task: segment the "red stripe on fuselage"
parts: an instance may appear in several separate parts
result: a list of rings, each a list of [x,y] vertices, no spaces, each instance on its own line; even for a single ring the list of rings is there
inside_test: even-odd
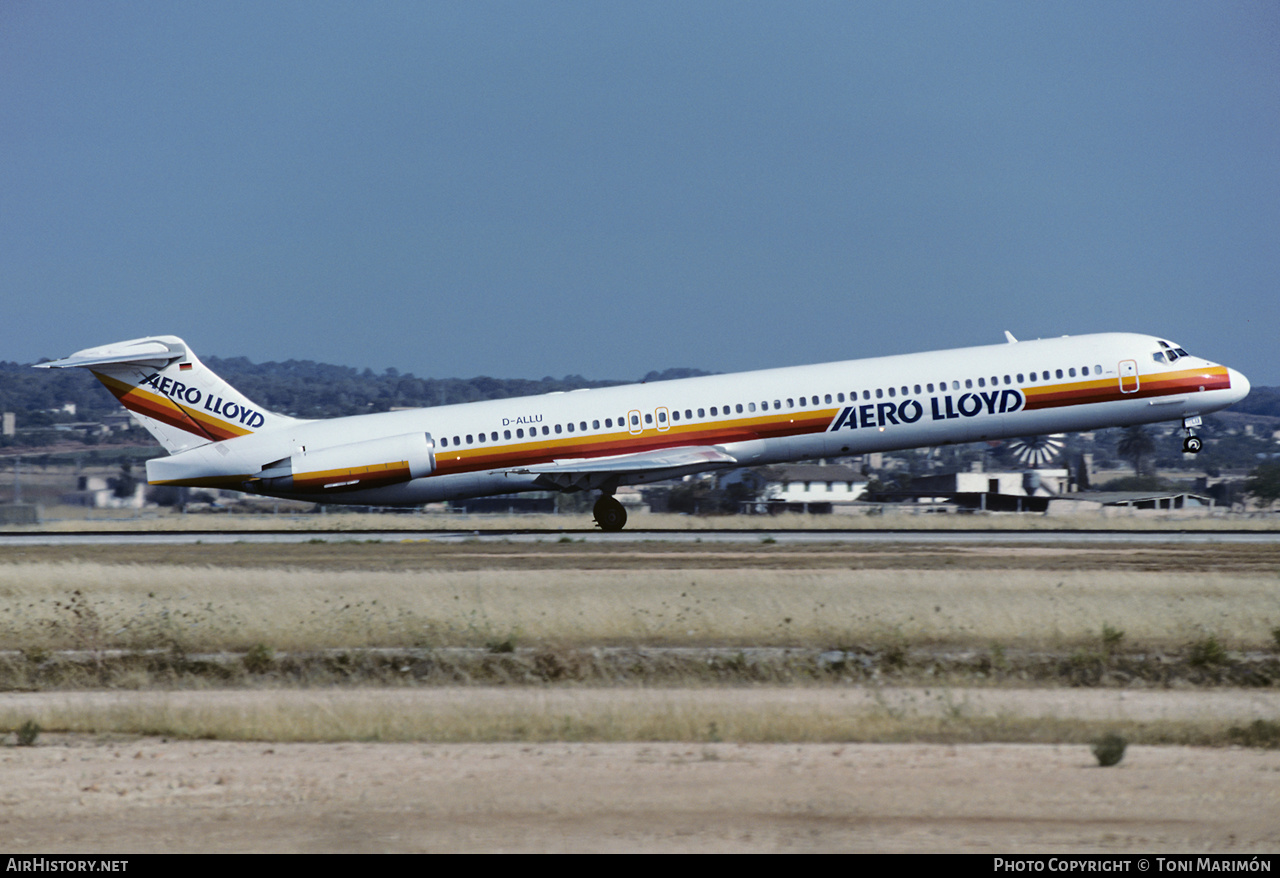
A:
[[[736,442],[825,432],[837,410],[807,412],[802,418],[724,422],[718,425],[706,424],[688,427],[673,427],[667,431],[659,432],[651,429],[641,434],[617,433],[604,436],[560,437],[539,442],[525,442],[517,445],[493,446],[492,450],[474,447],[456,452],[438,450],[436,454],[436,474],[464,473],[493,469],[503,469],[547,463],[555,459],[604,457],[696,445],[720,445]]]
[[[1138,392],[1122,393],[1119,381],[1092,382],[1050,387],[1032,387],[1022,388],[1026,399],[1024,410],[1032,410],[1124,400],[1142,399],[1213,390],[1230,389],[1229,371],[1223,366],[1201,371],[1146,375],[1140,377]]]

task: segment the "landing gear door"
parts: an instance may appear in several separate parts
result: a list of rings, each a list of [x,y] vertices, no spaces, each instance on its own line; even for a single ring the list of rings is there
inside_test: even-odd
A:
[[[1137,364],[1136,360],[1124,360],[1119,362],[1119,384],[1121,393],[1136,393],[1139,389],[1140,383]]]

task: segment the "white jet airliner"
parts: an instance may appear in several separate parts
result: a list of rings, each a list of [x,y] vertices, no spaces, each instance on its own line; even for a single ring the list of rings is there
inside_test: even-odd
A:
[[[711,376],[321,420],[302,420],[265,411],[211,372],[177,336],[155,336],[87,349],[39,368],[87,367],[170,453],[146,464],[149,484],[231,489],[275,497],[345,504],[397,506],[533,490],[600,490],[593,516],[603,530],[618,531],[626,524],[626,511],[613,495],[617,487],[726,468],[1181,419],[1185,452],[1199,452],[1201,417],[1245,398],[1251,385],[1240,372],[1189,354],[1177,344],[1142,334],[1112,333],[1018,342],[1006,331],[1007,344]]]

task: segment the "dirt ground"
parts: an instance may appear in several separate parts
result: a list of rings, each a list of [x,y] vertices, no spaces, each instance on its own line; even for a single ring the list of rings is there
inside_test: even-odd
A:
[[[717,852],[730,851],[1155,852],[1280,852],[1280,751],[1130,746],[1120,766],[1101,769],[1085,745],[1040,745],[560,743],[540,744],[278,744],[45,734],[35,747],[0,749],[0,847],[15,853],[573,851]]]

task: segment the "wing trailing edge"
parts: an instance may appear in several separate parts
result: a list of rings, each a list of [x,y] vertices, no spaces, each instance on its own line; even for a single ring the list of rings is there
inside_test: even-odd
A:
[[[538,476],[538,481],[547,487],[562,490],[586,490],[623,483],[637,479],[648,481],[739,465],[738,459],[718,448],[710,446],[687,446],[604,457],[560,459],[506,471],[514,474]]]

